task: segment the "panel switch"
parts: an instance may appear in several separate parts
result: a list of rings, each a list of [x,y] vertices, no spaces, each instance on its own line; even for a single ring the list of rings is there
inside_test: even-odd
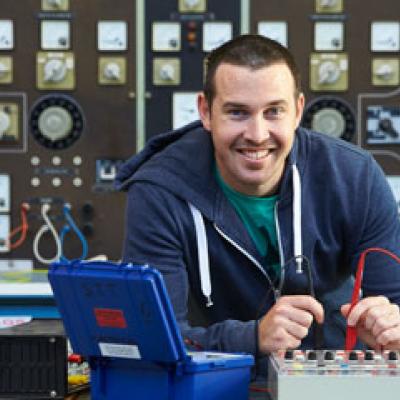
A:
[[[13,103],[0,103],[0,147],[2,141],[17,141],[19,138],[19,116],[18,105]]]
[[[75,77],[74,54],[70,52],[38,52],[37,57],[37,88],[40,89],[50,90],[54,89],[59,90],[59,89],[70,90],[74,89],[75,85]]]
[[[12,83],[13,79],[13,60],[11,56],[0,56],[0,84],[8,84]]]
[[[100,57],[98,65],[98,80],[99,84],[104,85],[121,85],[126,83],[126,59],[123,57]]]
[[[316,91],[345,91],[348,87],[348,58],[346,53],[315,53],[311,55],[310,62],[310,82],[311,90]]]

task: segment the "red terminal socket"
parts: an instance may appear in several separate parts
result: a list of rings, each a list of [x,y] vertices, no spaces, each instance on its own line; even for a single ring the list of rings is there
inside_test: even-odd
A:
[[[68,357],[68,362],[77,364],[81,364],[84,360],[84,359],[81,355],[77,354],[70,354]]]

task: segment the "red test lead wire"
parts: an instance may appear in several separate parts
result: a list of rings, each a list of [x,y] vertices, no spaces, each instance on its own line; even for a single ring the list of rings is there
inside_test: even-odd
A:
[[[10,249],[11,250],[13,250],[17,248],[22,245],[23,242],[25,241],[28,229],[27,214],[30,208],[29,204],[27,203],[22,203],[20,208],[21,218],[21,225],[11,231],[8,237],[8,241]],[[12,243],[11,244],[11,240],[17,233],[21,232],[21,236],[20,237],[16,242]]]
[[[358,302],[359,300],[362,280],[365,263],[366,255],[372,252],[378,252],[383,253],[387,255],[392,258],[400,264],[400,258],[391,252],[385,249],[376,247],[377,248],[372,247],[367,249],[363,251],[359,259],[357,267],[355,282],[351,300],[351,305],[348,314],[349,315],[351,311]],[[347,325],[346,331],[345,348],[346,351],[352,351],[357,341],[357,332],[356,327],[351,326]]]

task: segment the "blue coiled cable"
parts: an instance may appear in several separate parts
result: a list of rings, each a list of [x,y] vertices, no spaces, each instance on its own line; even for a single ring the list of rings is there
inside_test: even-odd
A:
[[[63,249],[64,238],[67,233],[72,229],[78,237],[81,242],[82,246],[82,252],[81,256],[78,260],[85,260],[88,254],[88,246],[87,241],[83,234],[77,226],[72,217],[71,212],[70,213],[71,207],[69,203],[65,203],[63,207],[63,213],[65,218],[67,222],[62,229],[60,235],[60,239]],[[60,259],[62,261],[69,261],[69,259],[65,257],[62,252]]]

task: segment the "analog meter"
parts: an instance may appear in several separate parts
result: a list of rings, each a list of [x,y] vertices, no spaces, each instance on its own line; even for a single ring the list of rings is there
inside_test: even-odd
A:
[[[391,52],[400,50],[400,22],[391,22],[387,21],[383,22],[378,22],[376,21],[371,23],[371,51],[376,51]]]
[[[154,22],[152,26],[152,51],[180,51],[181,47],[181,27],[180,23],[176,22]]]
[[[258,23],[258,34],[279,42],[282,45],[286,47],[288,46],[287,31],[287,21],[262,21]]]
[[[197,100],[198,92],[174,92],[173,95],[173,113],[172,117],[173,121],[173,129],[177,129],[185,125],[198,119],[199,117],[197,106]]]
[[[0,50],[9,50],[13,49],[14,45],[14,36],[13,21],[11,20],[0,20]]]
[[[342,22],[327,22],[316,22],[314,28],[314,47],[316,51],[338,51],[343,50],[344,36],[344,30]]]
[[[232,22],[205,22],[203,25],[203,51],[208,52],[228,41],[232,38]]]
[[[70,48],[70,22],[61,20],[43,20],[41,23],[41,48],[44,50],[64,50]]]
[[[116,21],[99,21],[97,29],[97,45],[99,51],[123,51],[127,50],[127,21]]]

